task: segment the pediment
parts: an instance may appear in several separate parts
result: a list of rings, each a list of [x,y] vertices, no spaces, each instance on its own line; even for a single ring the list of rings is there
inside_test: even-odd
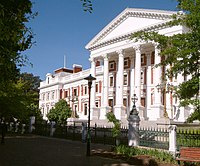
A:
[[[177,12],[173,12],[158,10],[139,9],[131,8],[127,8],[113,20],[101,31],[86,45],[86,49],[91,49],[91,48],[111,40],[117,39],[137,31],[142,30],[154,28],[164,24],[170,20],[171,20],[171,16]]]

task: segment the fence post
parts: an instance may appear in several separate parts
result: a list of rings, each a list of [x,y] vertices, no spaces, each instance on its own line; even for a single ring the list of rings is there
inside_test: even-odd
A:
[[[176,125],[169,125],[168,130],[169,128],[169,152],[173,154],[175,157],[177,148],[176,143],[176,127],[177,129]]]
[[[139,134],[139,125],[140,119],[138,115],[130,115],[128,121],[129,121],[128,138],[128,145],[131,146],[139,146],[140,139]]]
[[[29,133],[33,133],[32,132],[34,128],[34,126],[33,126],[35,123],[35,116],[31,116],[29,120]],[[17,130],[17,126],[15,126],[16,128]]]
[[[50,128],[50,136],[53,136],[56,129],[55,126],[56,125],[55,121],[52,121],[50,125],[51,125]]]

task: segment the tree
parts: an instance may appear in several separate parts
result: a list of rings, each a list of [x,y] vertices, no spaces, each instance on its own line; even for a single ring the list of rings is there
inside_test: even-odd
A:
[[[30,29],[25,26],[25,22],[28,22],[32,14],[31,9],[31,2],[27,0],[23,0],[17,1],[10,0],[6,1],[0,1],[0,32],[1,36],[0,41],[0,73],[0,115],[10,118],[13,117],[19,117],[20,113],[24,115],[23,111],[25,107],[25,102],[23,101],[25,97],[22,92],[23,83],[18,80],[19,72],[19,67],[23,65],[26,61],[26,57],[21,55],[21,52],[27,49],[31,46],[32,33]]]
[[[196,120],[200,120],[199,99],[199,75],[200,77],[199,68],[200,46],[200,0],[177,0],[178,4],[177,8],[185,13],[180,12],[172,16],[172,21],[169,22],[167,26],[183,25],[183,26],[188,28],[188,32],[181,34],[176,34],[172,36],[166,36],[162,35],[157,32],[145,32],[143,31],[137,32],[132,35],[132,39],[146,41],[148,42],[151,41],[158,43],[158,46],[161,50],[160,55],[164,57],[165,60],[158,65],[165,66],[170,65],[171,68],[166,72],[166,77],[171,78],[177,76],[177,74],[187,75],[191,75],[190,79],[184,82],[175,88],[177,97],[179,97],[181,106],[193,105],[195,109],[194,113],[188,118],[189,122]]]
[[[117,142],[119,141],[118,138],[120,135],[120,131],[121,133],[120,129],[121,125],[120,120],[118,120],[115,116],[113,112],[108,112],[106,115],[106,119],[107,117],[108,121],[113,123],[114,125],[114,127],[112,129],[112,134],[113,136],[116,140],[116,145],[120,144]]]
[[[26,24],[29,20],[35,16],[31,10],[32,4],[30,0],[7,0],[5,1],[0,1],[0,60],[0,116],[6,116],[10,117],[12,113],[15,116],[18,108],[21,110],[23,109],[24,102],[22,102],[23,97],[21,96],[22,94],[20,89],[22,85],[18,81],[19,76],[20,72],[20,67],[26,64],[29,61],[25,55],[22,55],[22,52],[31,47],[33,35],[31,29],[26,26]]]
[[[22,82],[23,82],[22,92],[25,97],[27,105],[26,103],[27,116],[26,119],[27,119],[31,116],[35,116],[36,120],[36,123],[42,121],[42,117],[41,112],[39,109],[39,89],[38,89],[40,85],[41,79],[40,80],[39,76],[35,76],[31,73],[25,73],[27,72],[20,74],[19,80]]]
[[[50,109],[50,111],[47,115],[47,116],[50,121],[55,121],[57,124],[62,125],[60,124],[65,124],[67,119],[67,118],[71,117],[72,111],[68,104],[67,103],[64,99],[62,99],[60,100],[56,103],[54,108]]]
[[[0,106],[0,111],[1,109],[0,116],[4,117],[8,120],[12,120],[14,118],[18,119],[20,122],[24,123],[28,123],[30,115],[31,116],[35,116],[37,121],[42,119],[40,110],[39,109],[39,91],[38,89],[40,80],[38,76],[33,76],[33,74],[23,73],[18,77],[18,79],[16,83],[14,83],[10,84],[10,88],[8,89],[7,93],[4,93],[0,98],[0,103],[2,103]]]
[[[93,8],[92,7],[92,1],[90,0],[79,0],[83,3],[82,4],[84,11],[91,13],[92,13]]]

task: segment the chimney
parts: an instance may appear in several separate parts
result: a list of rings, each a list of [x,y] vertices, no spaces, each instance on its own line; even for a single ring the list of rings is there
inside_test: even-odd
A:
[[[82,65],[73,64],[73,73],[77,73],[81,71],[82,71]]]

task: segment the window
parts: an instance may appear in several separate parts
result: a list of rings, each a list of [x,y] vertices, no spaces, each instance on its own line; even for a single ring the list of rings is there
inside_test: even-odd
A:
[[[141,63],[143,64],[145,61],[145,57],[143,53],[141,56]]]
[[[126,108],[127,104],[127,99],[124,98],[123,100],[123,104]]]
[[[84,115],[87,115],[87,104],[84,104]]]
[[[110,78],[110,87],[113,87],[114,83],[114,79],[112,75]]]
[[[114,68],[114,62],[110,62],[109,65],[110,69],[113,70]]]
[[[47,96],[47,100],[49,100],[50,93],[48,91]]]
[[[98,108],[99,106],[99,102],[95,102],[96,107]]]
[[[75,117],[77,114],[77,110],[78,106],[76,105],[74,105]]]
[[[68,93],[68,91],[65,91],[65,98],[69,96]]]
[[[127,74],[125,75],[124,76],[124,85],[128,85],[128,78]]]
[[[144,71],[142,69],[141,74],[141,84],[144,84]]]
[[[44,102],[45,98],[45,94],[42,94],[42,99]]]
[[[44,106],[42,109],[42,113],[44,116]]]
[[[124,60],[124,68],[128,68],[129,66],[129,59],[127,58],[125,59]]]
[[[96,91],[98,94],[98,84],[96,84]]]
[[[113,100],[114,99],[109,99],[108,103],[109,101],[109,106],[113,108],[114,105]]]
[[[77,89],[74,89],[74,96],[77,96]]]
[[[84,90],[85,94],[84,92],[85,96],[87,93],[87,86],[85,86]]]
[[[55,95],[55,93],[56,92],[52,91],[52,95],[51,99],[53,100]]]
[[[47,106],[47,115],[49,112],[49,106]]]

